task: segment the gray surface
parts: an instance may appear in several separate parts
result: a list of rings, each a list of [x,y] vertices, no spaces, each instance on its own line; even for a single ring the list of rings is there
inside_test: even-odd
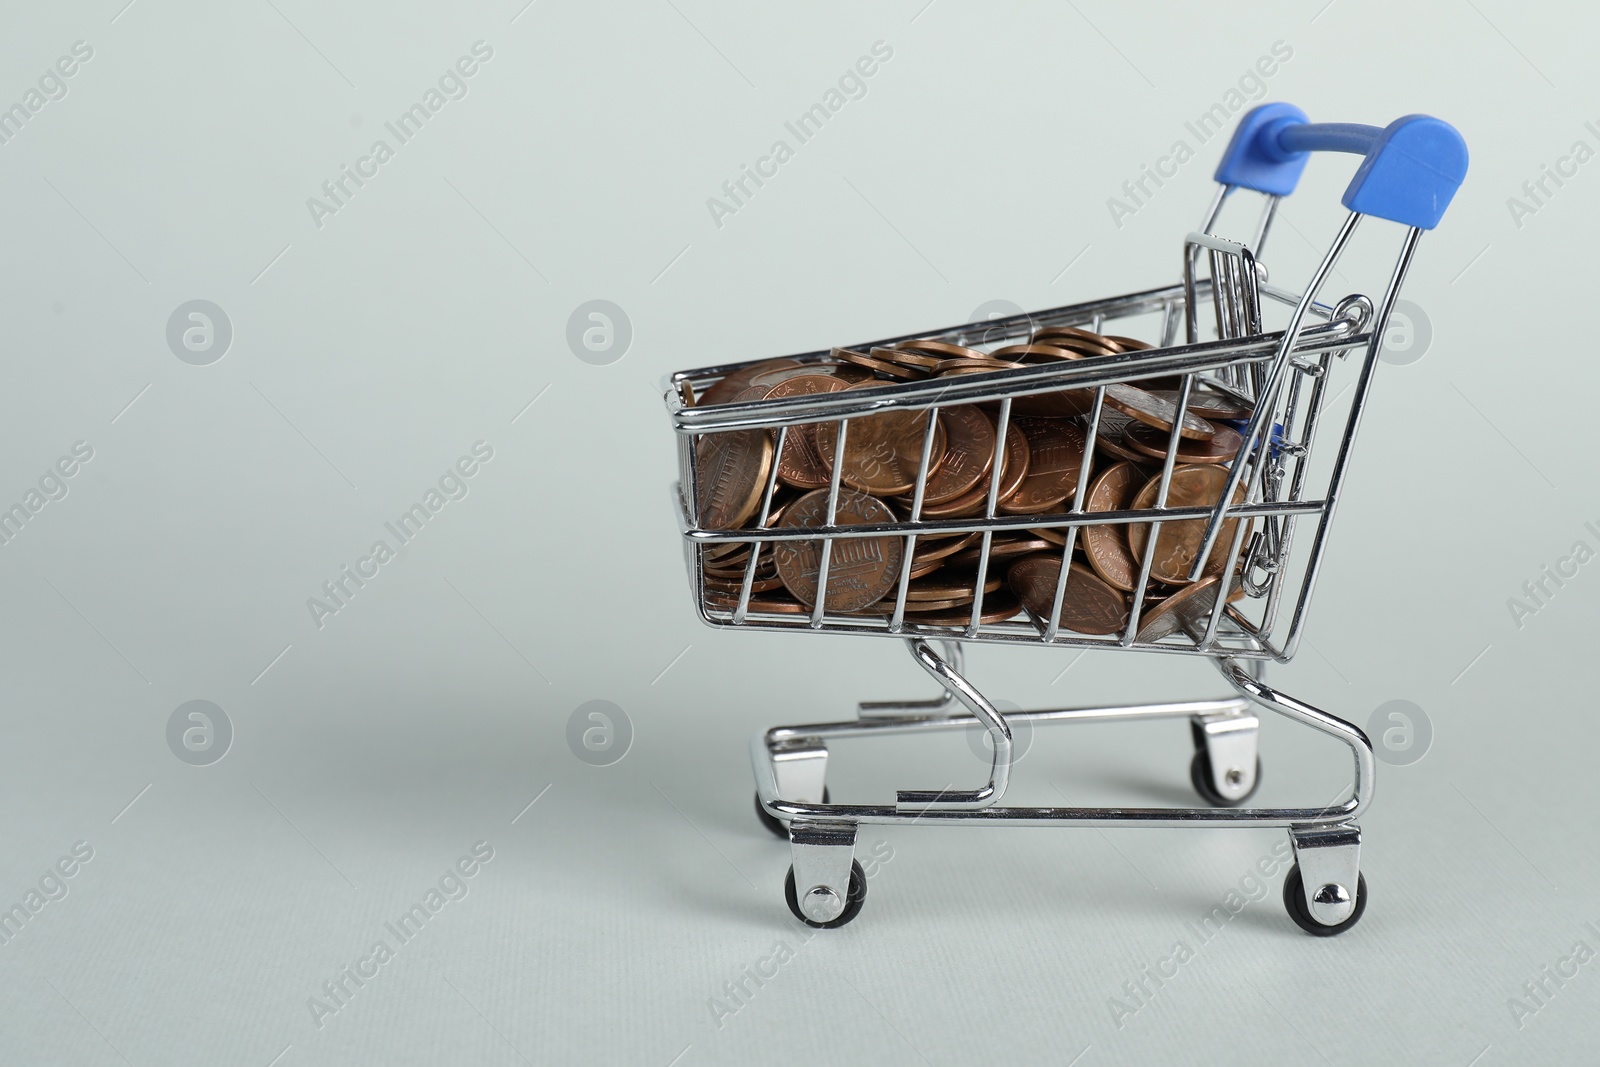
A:
[[[1593,469],[1595,362],[1574,325],[1595,291],[1596,162],[1518,221],[1506,201],[1579,138],[1596,148],[1595,11],[1576,5],[1171,5],[1159,14],[1115,5],[754,9],[694,2],[341,5],[114,1],[9,12],[0,45],[8,101],[81,38],[95,54],[0,152],[7,352],[0,409],[0,500],[12,502],[80,439],[95,455],[0,553],[6,745],[0,751],[0,902],[10,906],[80,840],[94,855],[0,952],[0,1062],[21,1064],[784,1063],[1573,1063],[1594,1059],[1600,962],[1588,962],[1519,1028],[1507,1000],[1599,927],[1594,643],[1600,563],[1588,563],[1519,628],[1506,601],[1600,522]],[[1426,358],[1383,370],[1303,655],[1273,677],[1288,690],[1361,723],[1385,700],[1413,700],[1432,719],[1433,750],[1412,767],[1383,767],[1363,855],[1373,902],[1357,930],[1331,942],[1303,937],[1282,913],[1278,877],[1120,1029],[1108,1004],[1270,853],[1278,832],[866,830],[862,848],[887,855],[856,925],[802,942],[780,901],[787,853],[753,823],[745,742],[759,725],[842,717],[855,699],[926,691],[893,643],[714,633],[693,624],[666,499],[674,452],[654,384],[668,370],[955,322],[991,298],[1038,308],[1167,282],[1210,190],[1213,141],[1118,229],[1106,204],[1279,39],[1294,49],[1265,89],[1322,119],[1377,122],[1420,110],[1458,123],[1473,150],[1472,174],[1441,230],[1424,242],[1408,294],[1432,322]],[[1177,723],[1043,733],[1018,769],[1017,798],[1188,803],[1186,729]],[[1206,665],[1133,658],[975,650],[976,680],[1020,705],[1217,693]],[[304,202],[480,38],[494,58],[335,215],[316,227]],[[880,39],[895,51],[855,99],[719,229],[704,203]],[[406,549],[319,629],[305,603],[481,439],[495,454]],[[480,839],[494,858],[337,1013],[316,1026],[307,1002]],[[833,793],[871,799],[982,772],[965,745],[947,738],[839,749]],[[1317,161],[1275,235],[1274,280],[1294,284],[1336,227],[1349,161]],[[1347,773],[1339,748],[1272,720],[1264,731],[1266,803],[1325,800]],[[224,359],[202,367],[174,358],[163,332],[174,308],[196,298],[224,307],[235,334]],[[565,743],[568,715],[596,698],[624,708],[635,738],[620,763],[586,766]],[[625,308],[634,338],[622,360],[597,367],[568,351],[567,317],[591,298]],[[224,708],[235,734],[221,762],[188,766],[167,747],[173,709],[197,698]],[[719,1029],[709,1003],[781,940],[794,957]]]

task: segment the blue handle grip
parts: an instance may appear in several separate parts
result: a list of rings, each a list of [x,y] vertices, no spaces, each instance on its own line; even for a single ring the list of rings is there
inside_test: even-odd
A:
[[[1216,172],[1216,181],[1282,197],[1293,192],[1310,152],[1325,151],[1352,153],[1365,157],[1341,200],[1347,209],[1424,229],[1435,228],[1465,176],[1469,159],[1463,138],[1449,123],[1423,115],[1404,116],[1384,128],[1354,124],[1311,124],[1301,110],[1286,103],[1260,105],[1243,116]]]

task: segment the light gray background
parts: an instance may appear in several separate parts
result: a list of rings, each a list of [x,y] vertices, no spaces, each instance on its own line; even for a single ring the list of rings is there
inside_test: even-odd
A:
[[[1576,339],[1593,293],[1600,162],[1589,162],[1519,225],[1506,202],[1600,121],[1592,7],[1504,2],[998,6],[944,0],[767,8],[693,1],[315,5],[304,0],[99,0],[8,11],[0,38],[0,103],[17,100],[79,39],[95,54],[0,152],[6,351],[0,406],[0,501],[9,506],[80,439],[95,455],[0,553],[5,744],[0,749],[0,903],[9,908],[78,840],[95,855],[0,953],[0,1062],[22,1064],[974,1063],[1494,1064],[1592,1061],[1600,1031],[1600,962],[1589,962],[1519,1029],[1507,1001],[1599,925],[1594,642],[1600,564],[1589,563],[1519,628],[1506,603],[1600,521],[1593,466],[1595,359]],[[745,743],[758,726],[844,717],[854,701],[927,692],[895,643],[710,632],[693,621],[667,497],[676,459],[656,384],[667,371],[960,322],[986,299],[1043,307],[1167,283],[1208,196],[1218,138],[1119,228],[1106,204],[1280,40],[1294,50],[1262,93],[1326,120],[1376,122],[1425,111],[1459,125],[1473,168],[1443,226],[1423,243],[1408,293],[1433,327],[1424,359],[1382,369],[1303,654],[1273,677],[1288,690],[1361,723],[1390,698],[1424,707],[1436,737],[1421,763],[1383,768],[1362,854],[1372,903],[1358,929],[1327,942],[1293,928],[1272,885],[1120,1029],[1108,1004],[1272,850],[1279,832],[865,830],[862,849],[892,850],[855,925],[802,942],[780,899],[787,852],[754,823]],[[1174,723],[1042,733],[1018,770],[1018,800],[1189,803],[1187,729]],[[1206,664],[977,648],[969,662],[993,695],[1022,705],[1218,693]],[[495,457],[345,608],[318,628],[305,604],[480,439]],[[715,226],[705,203],[880,39],[894,57],[738,214]],[[494,58],[334,216],[315,226],[305,203],[480,39]],[[944,738],[838,749],[834,796],[869,798],[982,773],[966,744]],[[495,858],[337,1014],[316,1025],[307,1004],[480,839]],[[1267,254],[1276,281],[1296,285],[1337,225],[1350,159],[1316,160]],[[1273,719],[1264,726],[1264,803],[1327,800],[1348,774],[1342,749]],[[565,742],[568,715],[590,699],[613,700],[632,720],[633,748],[609,768],[580,763]],[[635,336],[621,361],[594,367],[567,349],[567,316],[597,297],[625,308]],[[167,349],[167,316],[193,298],[224,307],[235,335],[224,359],[193,367]],[[187,766],[166,745],[168,716],[193,698],[222,706],[235,735],[220,763]],[[796,957],[719,1029],[708,1002],[782,939]]]

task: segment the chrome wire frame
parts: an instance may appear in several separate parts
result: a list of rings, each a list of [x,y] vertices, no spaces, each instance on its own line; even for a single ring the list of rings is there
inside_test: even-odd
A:
[[[847,861],[857,825],[897,823],[1180,827],[1288,827],[1296,852],[1320,871],[1345,863],[1353,887],[1360,833],[1354,822],[1373,799],[1375,763],[1371,742],[1359,727],[1275,689],[1263,680],[1266,661],[1287,662],[1296,652],[1388,322],[1421,233],[1408,229],[1389,282],[1377,303],[1358,293],[1328,304],[1317,298],[1362,217],[1350,214],[1302,294],[1270,286],[1256,258],[1275,218],[1278,198],[1268,197],[1249,246],[1210,234],[1232,188],[1221,187],[1197,231],[1184,240],[1182,281],[1175,285],[991,321],[887,338],[853,347],[870,348],[923,337],[986,349],[1021,340],[1045,325],[1088,326],[1096,332],[1123,318],[1160,314],[1160,348],[1068,362],[788,399],[694,407],[689,397],[749,362],[683,371],[662,383],[679,442],[682,478],[674,493],[697,607],[707,624],[766,630],[805,630],[899,637],[942,693],[932,700],[862,703],[857,720],[763,729],[751,741],[759,807],[788,827],[802,883],[813,885],[817,922],[840,913]],[[1256,760],[1256,706],[1340,740],[1354,757],[1348,797],[1317,807],[1114,808],[1000,805],[1009,784],[1014,725],[1189,718],[1200,753],[1248,768]],[[1154,507],[1093,514],[1084,510],[1091,464],[1084,462],[1070,509],[1054,515],[999,515],[1000,455],[1015,398],[1065,389],[1093,389],[1084,455],[1093,456],[1108,385],[1177,375],[1181,383]],[[962,643],[972,641],[1210,656],[1233,694],[1220,699],[1000,712],[963,674]],[[775,460],[758,511],[759,529],[711,529],[699,525],[695,504],[697,443],[704,434],[756,430],[771,432],[780,451],[791,427],[827,421],[839,422],[825,524],[817,527],[766,529],[777,480]],[[972,789],[897,790],[893,804],[824,803],[827,744],[834,739],[976,728],[985,729],[994,749],[987,781]],[[1207,525],[1192,581],[1230,519],[1237,520],[1227,559],[1245,558],[1239,585],[1262,609],[1253,621],[1219,594],[1207,619],[1154,643],[1136,639],[1161,523],[1203,519]],[[928,429],[907,520],[845,527],[834,525],[849,419],[897,408],[926,411]],[[1150,524],[1127,625],[1116,635],[1064,633],[1059,625],[1074,545],[1081,526],[1135,523]],[[998,433],[983,512],[970,518],[929,520],[922,517],[935,418],[948,405],[997,402]],[[1214,507],[1169,507],[1166,500],[1193,387],[1201,383],[1255,406],[1224,492]],[[985,582],[994,534],[1033,528],[1061,529],[1065,542],[1051,612],[1028,621],[981,622]],[[966,626],[929,626],[906,620],[906,584],[918,538],[971,532],[982,534],[972,610]],[[891,611],[877,619],[831,615],[822,608],[833,540],[887,535],[905,539],[899,586]],[[803,617],[749,611],[760,554],[785,539],[822,541],[818,603]],[[1338,451],[1326,480],[1310,486],[1310,461],[1336,357],[1363,352]],[[751,543],[742,588],[732,611],[708,606],[702,547],[730,542]],[[1315,894],[1320,878],[1305,883],[1306,904],[1328,925],[1350,913],[1350,903],[1329,905]],[[1315,518],[1315,533],[1303,564],[1288,567],[1296,522]],[[1261,320],[1264,300],[1290,308],[1286,329],[1266,333]],[[1217,338],[1201,340],[1199,306],[1210,300]],[[1273,637],[1286,595],[1293,606],[1287,637],[1275,645]],[[802,363],[825,361],[829,350],[789,356]],[[1255,792],[1250,770],[1231,803]]]
[[[1087,648],[1111,648],[1287,661],[1299,632],[1279,646],[1272,640],[1286,577],[1283,568],[1297,517],[1318,517],[1317,553],[1325,540],[1327,513],[1345,466],[1338,463],[1327,495],[1307,491],[1306,472],[1332,357],[1365,346],[1370,359],[1381,342],[1368,298],[1352,295],[1330,306],[1314,298],[1360,218],[1353,213],[1304,296],[1268,286],[1249,247],[1199,232],[1186,238],[1182,283],[1117,298],[863,343],[864,349],[929,336],[968,346],[995,347],[1025,338],[1042,325],[1103,325],[1137,315],[1162,314],[1164,339],[1183,321],[1187,344],[1084,360],[817,395],[695,408],[685,400],[748,362],[683,371],[665,381],[670,416],[682,442],[677,507],[699,611],[706,624],[769,630],[807,629],[899,637],[910,635]],[[1062,389],[1093,389],[1084,454],[1093,454],[1107,385],[1181,375],[1177,407],[1184,414],[1197,381],[1257,406],[1225,496],[1213,507],[1168,507],[1165,496],[1178,460],[1178,431],[1169,436],[1154,508],[1118,512],[1085,512],[1090,465],[1083,466],[1071,507],[1054,515],[997,515],[1000,463],[991,465],[983,514],[943,520],[921,518],[929,456],[923,458],[906,521],[835,527],[842,464],[835,461],[826,520],[820,527],[765,529],[779,482],[770,470],[754,530],[713,530],[696,522],[696,456],[701,435],[752,430],[771,432],[780,451],[790,427],[837,420],[836,458],[842,455],[852,418],[890,410],[924,410],[930,426],[945,406],[998,402],[997,442],[1003,442],[1014,398]],[[1150,523],[1141,574],[1149,574],[1161,524],[1206,519],[1206,552],[1228,518],[1237,518],[1232,559],[1250,538],[1244,590],[1265,603],[1258,622],[1219,597],[1202,633],[1179,632],[1156,641],[1136,641],[1145,603],[1137,592],[1123,631],[1106,636],[1064,632],[1058,623],[1079,526]],[[973,606],[963,627],[935,627],[906,619],[906,582],[901,581],[890,611],[875,617],[839,616],[825,612],[822,597],[804,617],[750,612],[750,593],[761,554],[777,541],[821,541],[820,587],[825,587],[834,541],[843,537],[903,537],[901,576],[906,576],[918,538],[981,533]],[[1052,612],[1029,621],[981,622],[993,534],[1032,528],[1060,530],[1065,541]],[[742,542],[753,545],[733,609],[709,608],[698,546]],[[1262,301],[1276,301],[1294,309],[1289,328],[1281,333],[1261,331]],[[1220,338],[1198,342],[1197,305],[1210,297]],[[801,363],[826,361],[827,349],[790,356]],[[1211,278],[1194,277],[1200,252],[1209,257]],[[1392,280],[1380,307],[1389,311],[1398,283]],[[1230,503],[1239,485],[1245,486],[1245,502]],[[1304,589],[1296,602],[1296,618],[1309,599]]]

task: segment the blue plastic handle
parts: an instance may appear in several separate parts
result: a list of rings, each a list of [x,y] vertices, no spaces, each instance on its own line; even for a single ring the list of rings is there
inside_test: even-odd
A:
[[[1242,118],[1214,176],[1218,182],[1283,197],[1293,192],[1310,152],[1326,151],[1352,153],[1365,157],[1341,200],[1348,210],[1424,229],[1436,227],[1467,172],[1468,156],[1464,140],[1450,124],[1425,115],[1407,115],[1382,128],[1357,124],[1311,124],[1302,110],[1288,104],[1274,103],[1255,107]]]

